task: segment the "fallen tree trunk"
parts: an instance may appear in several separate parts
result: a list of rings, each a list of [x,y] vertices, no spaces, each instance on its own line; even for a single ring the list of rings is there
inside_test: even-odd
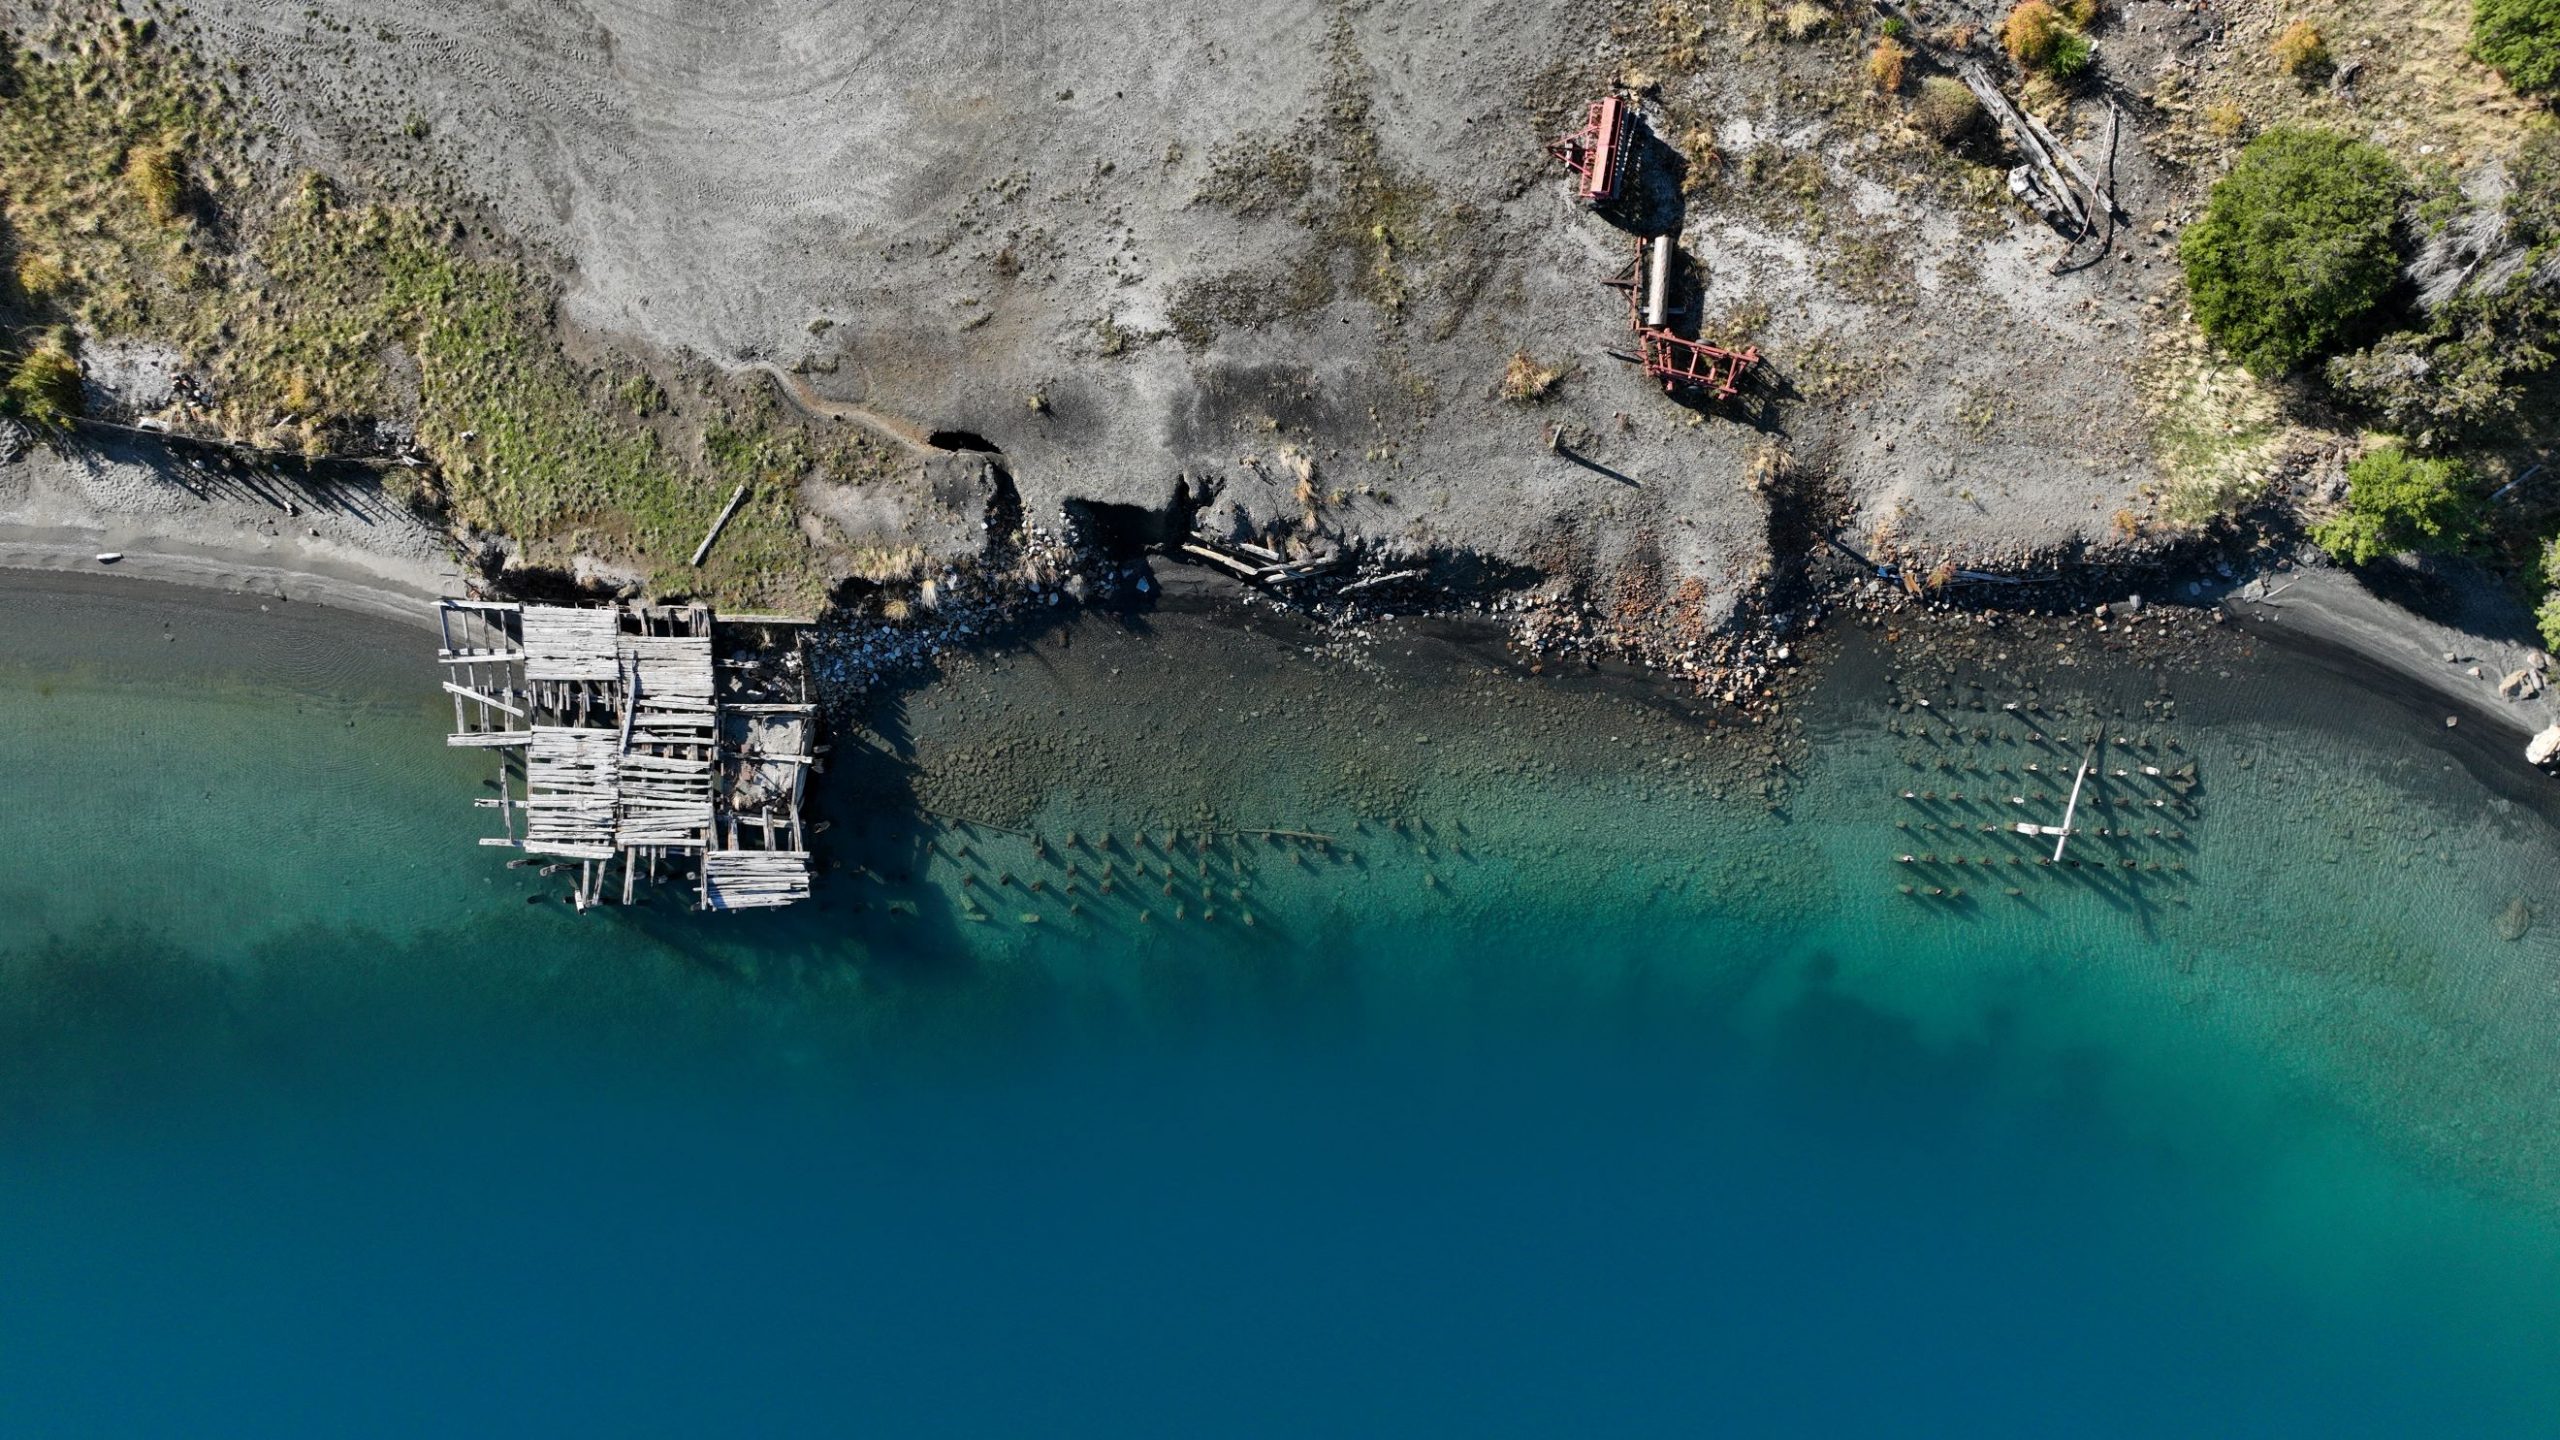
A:
[[[2057,168],[2047,132],[2026,115],[1994,84],[1978,64],[1966,63],[1959,71],[1960,77],[2026,157],[2038,181],[2085,237],[2090,228],[2089,210]],[[2080,168],[2066,155],[2062,158],[2076,171]]]

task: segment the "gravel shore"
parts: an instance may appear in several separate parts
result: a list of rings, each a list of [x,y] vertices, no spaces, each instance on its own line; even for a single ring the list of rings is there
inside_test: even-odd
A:
[[[199,460],[144,440],[57,452],[39,445],[0,469],[0,568],[111,571],[139,578],[308,601],[423,624],[430,618],[424,600],[460,590],[461,571],[442,534],[361,475],[313,477]],[[102,553],[122,557],[102,564]]]

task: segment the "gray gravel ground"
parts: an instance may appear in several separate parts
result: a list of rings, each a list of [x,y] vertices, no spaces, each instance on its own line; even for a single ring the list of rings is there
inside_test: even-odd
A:
[[[1463,0],[1423,7],[1314,4],[1132,6],[1073,0],[848,5],[821,0],[459,0],[424,8],[404,0],[203,0],[191,20],[216,58],[238,58],[285,152],[374,175],[457,178],[514,233],[559,257],[575,326],[619,341],[802,372],[816,395],[1001,445],[1034,514],[1074,497],[1160,507],[1184,473],[1218,487],[1212,521],[1240,530],[1305,523],[1375,546],[1466,549],[1524,561],[1600,596],[1687,594],[1700,619],[1720,620],[1802,537],[1772,534],[1772,496],[1796,486],[1853,529],[1974,563],[2110,540],[2109,520],[2149,470],[2133,379],[2167,261],[2136,237],[2094,268],[2055,277],[2064,242],[1899,126],[1900,106],[1864,93],[1863,40],[1838,32],[1790,44],[1704,3],[1694,52],[1665,65],[1662,11],[1533,0]],[[1702,176],[1683,198],[1657,153],[1644,228],[1675,225],[1701,265],[1700,314],[1745,322],[1770,360],[1760,403],[1698,412],[1670,402],[1622,362],[1624,305],[1599,283],[1625,259],[1627,229],[1577,209],[1539,149],[1611,76],[1649,81],[1648,112]],[[2103,57],[2139,86],[2184,11],[2135,0]],[[2129,133],[2118,171],[2136,235],[2179,203]],[[1566,373],[1542,404],[1497,395],[1506,359],[1519,349]]]

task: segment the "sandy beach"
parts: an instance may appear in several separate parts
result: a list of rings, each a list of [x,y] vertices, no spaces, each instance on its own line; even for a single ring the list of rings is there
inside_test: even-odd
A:
[[[420,601],[459,591],[461,572],[441,532],[363,478],[310,479],[201,461],[146,440],[80,447],[67,455],[39,445],[0,469],[0,567],[37,570],[108,571],[133,577],[311,602],[423,624],[429,613]],[[102,564],[102,553],[122,557]]]
[[[2501,682],[2530,668],[2538,651],[2527,621],[2508,600],[2481,589],[2454,589],[2443,595],[2433,614],[2423,614],[2388,599],[2345,570],[2305,568],[2256,578],[2228,593],[2220,603],[2244,626],[2271,639],[2347,651],[2374,671],[2441,699],[2464,719],[2480,719],[2527,737],[2560,720],[2560,699],[2549,688],[2530,696],[2501,695]]]

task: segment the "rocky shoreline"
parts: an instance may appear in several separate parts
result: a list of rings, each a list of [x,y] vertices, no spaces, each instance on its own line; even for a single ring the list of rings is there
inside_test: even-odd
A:
[[[1335,642],[1357,644],[1380,623],[1411,617],[1462,618],[1496,632],[1530,675],[1623,670],[1748,726],[1780,714],[1788,682],[1822,646],[1825,628],[1845,623],[1954,633],[2021,620],[2068,623],[2137,649],[2195,627],[2228,625],[2281,642],[2311,642],[2352,652],[2395,681],[2489,725],[2527,736],[2560,720],[2527,619],[2479,576],[2443,577],[2427,614],[2292,545],[2245,534],[2110,553],[2104,564],[2066,553],[2016,555],[1999,571],[1878,563],[1830,539],[1757,587],[1721,624],[1648,585],[1607,586],[1586,572],[1551,573],[1475,554],[1348,553],[1339,571],[1286,587],[1253,587],[1159,547],[1109,545],[1065,514],[990,541],[978,559],[905,586],[874,586],[841,595],[813,635],[819,679],[840,708],[925,674],[957,654],[1025,644],[1080,611],[1136,616],[1181,595],[1214,595],[1290,613]],[[261,593],[413,620],[436,593],[500,592],[566,577],[469,568],[435,527],[357,483],[231,473],[144,441],[61,454],[39,448],[0,469],[0,567],[99,570],[98,553],[120,553],[114,568],[140,578]]]

